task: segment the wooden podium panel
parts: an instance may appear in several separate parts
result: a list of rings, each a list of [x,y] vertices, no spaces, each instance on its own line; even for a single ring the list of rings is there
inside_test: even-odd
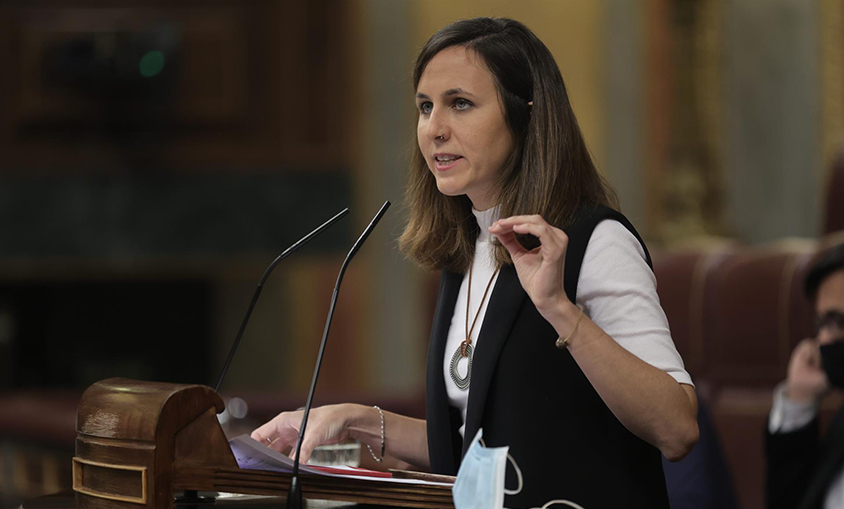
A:
[[[342,501],[400,507],[435,508],[453,507],[451,486],[408,485],[365,479],[341,478],[299,474],[303,495],[311,499]],[[233,469],[183,468],[176,475],[177,483],[181,485],[199,486],[200,490],[266,495],[285,496],[288,492],[291,475],[286,473]]]
[[[76,455],[73,459],[73,489],[75,493],[75,507],[81,509],[172,509],[176,491],[187,490],[225,492],[272,496],[287,495],[291,474],[239,469],[216,415],[224,409],[223,399],[209,387],[146,382],[123,379],[108,379],[92,385],[83,395],[77,415]],[[403,507],[437,508],[454,506],[449,485],[404,484],[385,481],[300,474],[303,495],[307,498]]]
[[[215,500],[213,504],[196,504],[176,502],[174,505],[176,509],[196,509],[200,508],[211,509],[279,509],[285,507],[286,499],[282,497],[237,497],[233,498],[227,497]],[[40,497],[23,502],[18,509],[76,509],[75,500],[73,491],[67,491]],[[370,506],[369,504],[363,505],[354,503],[312,499],[304,499],[303,504],[306,509],[356,509]]]

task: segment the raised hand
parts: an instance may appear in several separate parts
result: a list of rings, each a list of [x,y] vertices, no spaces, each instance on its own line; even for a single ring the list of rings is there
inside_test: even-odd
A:
[[[570,304],[564,289],[565,256],[568,244],[568,237],[563,231],[550,225],[540,215],[525,215],[499,219],[489,229],[490,233],[496,236],[510,254],[522,286],[540,313],[551,323],[551,313],[559,311],[565,304]],[[538,238],[541,245],[535,249],[527,250],[517,241],[516,234],[530,234]]]
[[[788,397],[796,401],[805,402],[816,402],[829,390],[830,385],[821,363],[819,345],[817,340],[809,338],[800,342],[793,352],[789,363],[786,380]]]

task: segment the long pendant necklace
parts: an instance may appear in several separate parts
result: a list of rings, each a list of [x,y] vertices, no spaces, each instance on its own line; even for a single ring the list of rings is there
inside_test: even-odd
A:
[[[474,329],[480,314],[498,270],[495,270],[488,283],[477,311],[470,327],[469,323],[472,281],[472,264],[469,269],[469,277],[467,293],[467,300],[465,324],[465,339],[460,344],[453,354],[450,365],[450,376],[457,387],[461,390],[465,390],[469,387],[472,373],[473,347],[471,343],[471,334]],[[465,356],[468,361],[466,375],[462,378],[458,372],[458,362]]]

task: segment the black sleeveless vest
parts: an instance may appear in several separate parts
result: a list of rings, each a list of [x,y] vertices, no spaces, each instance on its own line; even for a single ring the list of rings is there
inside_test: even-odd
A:
[[[524,488],[518,495],[505,497],[505,507],[538,507],[553,499],[568,499],[589,509],[612,508],[642,508],[656,509],[669,507],[659,451],[631,433],[615,418],[567,351],[555,347],[557,332],[540,315],[520,285],[514,266],[508,265],[502,268],[491,296],[480,334],[482,338],[474,352],[472,378],[468,402],[464,443],[459,434],[460,413],[448,404],[442,365],[447,333],[462,278],[461,274],[443,272],[429,347],[427,366],[426,403],[429,457],[433,473],[455,475],[469,441],[481,427],[486,446],[508,446],[524,477]],[[579,212],[573,225],[566,230],[569,240],[565,263],[564,286],[569,299],[575,303],[579,273],[589,239],[596,225],[605,218],[619,221],[641,242],[650,266],[650,257],[638,233],[622,214],[605,206]],[[508,465],[508,488],[515,488],[515,475]]]

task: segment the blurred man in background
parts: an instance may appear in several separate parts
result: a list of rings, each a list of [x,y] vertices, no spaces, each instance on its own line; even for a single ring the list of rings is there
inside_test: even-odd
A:
[[[810,271],[806,281],[806,295],[814,304],[817,320],[817,337],[804,340],[796,347],[789,362],[787,379],[777,387],[768,424],[767,451],[767,504],[769,508],[844,508],[844,409],[839,409],[824,436],[820,436],[818,413],[820,400],[832,389],[844,390],[844,243],[825,252]]]

